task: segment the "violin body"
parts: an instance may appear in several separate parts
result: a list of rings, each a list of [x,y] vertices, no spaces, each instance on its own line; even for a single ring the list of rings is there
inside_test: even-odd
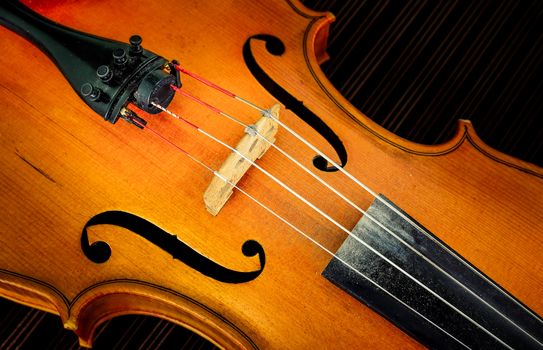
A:
[[[223,348],[415,348],[421,345],[384,318],[321,276],[332,257],[236,190],[217,217],[206,212],[202,196],[213,176],[171,145],[125,122],[109,123],[100,118],[80,100],[52,61],[36,47],[7,29],[1,27],[0,86],[1,121],[0,126],[0,200],[3,210],[0,220],[0,296],[60,315],[65,327],[75,331],[83,345],[91,345],[94,329],[103,322],[118,315],[138,313],[161,317],[190,328]],[[310,11],[297,2],[194,2],[166,6],[149,0],[135,6],[124,0],[113,5],[108,1],[27,3],[31,8],[47,18],[78,30],[125,42],[135,32],[143,37],[143,46],[168,58],[178,58],[187,67],[261,106],[272,106],[278,100],[255,79],[243,58],[242,49],[251,35],[266,34],[279,38],[285,45],[285,53],[272,56],[261,40],[249,42],[254,58],[269,77],[300,101],[334,131],[349,155],[345,169],[376,191],[383,194],[537,314],[543,314],[543,219],[543,169],[493,150],[482,142],[468,121],[459,122],[457,135],[443,145],[429,146],[410,143],[375,124],[346,101],[329,83],[318,66],[325,58],[326,34],[334,16]],[[91,218],[106,212],[127,212],[155,225],[214,262],[235,271],[263,271],[254,279],[240,283],[231,283],[212,278],[184,263],[157,245],[127,229],[109,224],[87,228],[88,240],[108,242],[112,255],[103,263],[92,262],[82,251],[82,232]],[[329,249],[335,252],[348,236],[252,167],[238,185]],[[353,228],[362,216],[272,149],[257,162],[348,228]],[[162,135],[216,169],[231,152],[163,113],[154,115],[137,112]],[[314,152],[280,128],[275,143],[363,208],[368,208],[375,198],[337,172],[323,172],[313,167]],[[168,107],[233,146],[243,136],[243,128],[178,95]],[[210,101],[250,124],[260,116],[247,107],[187,78],[182,88]],[[291,110],[282,109],[281,119],[314,145],[335,157],[331,144]],[[256,241],[265,251],[265,264],[256,256],[243,255],[242,246],[249,240]]]

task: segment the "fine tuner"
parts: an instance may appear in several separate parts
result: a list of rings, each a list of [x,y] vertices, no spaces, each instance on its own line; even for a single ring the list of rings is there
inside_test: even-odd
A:
[[[74,90],[88,106],[107,121],[114,123],[121,118],[139,127],[146,122],[126,107],[130,103],[153,115],[162,111],[153,106],[151,101],[167,107],[173,99],[175,91],[170,86],[181,87],[180,73],[172,67],[179,62],[174,60],[170,61],[142,47],[142,38],[138,35],[131,35],[128,44],[87,34],[61,25],[36,14],[19,2],[10,2],[11,11],[6,11],[3,24],[35,44],[48,55],[61,71]]]
[[[13,94],[4,96],[6,106],[2,148],[7,167],[0,172],[8,187],[0,199],[6,208],[26,208],[1,222],[6,248],[0,256],[0,295],[60,314],[66,327],[75,330],[82,344],[89,346],[97,323],[116,315],[139,311],[171,319],[197,330],[224,348],[314,348],[328,344],[339,348],[376,347],[376,336],[383,347],[406,348],[409,340],[394,325],[426,346],[456,348],[541,348],[543,344],[537,294],[539,253],[533,249],[540,240],[541,223],[537,221],[541,169],[509,159],[481,143],[468,123],[448,145],[425,148],[411,144],[377,128],[339,101],[328,84],[316,85],[320,78],[311,70],[322,53],[330,17],[313,15],[295,17],[311,30],[304,35],[273,22],[286,9],[273,11],[268,28],[256,28],[231,31],[238,51],[225,52],[213,33],[193,28],[194,23],[207,23],[208,17],[198,17],[202,8],[187,6],[183,38],[194,38],[192,43],[180,41],[188,63],[209,76],[221,76],[222,83],[243,93],[243,98],[143,48],[141,37],[132,35],[129,45],[77,32],[47,20],[15,1],[0,4],[0,22],[38,45],[56,63],[82,101],[52,112],[72,91],[62,91],[60,74],[53,97],[43,93],[45,86],[37,86],[24,105],[20,103],[25,87],[13,86]],[[262,117],[252,126],[181,89],[181,73],[257,110]],[[175,92],[220,115],[217,119],[193,117],[199,107],[186,102],[181,115],[173,111]],[[234,121],[246,131],[236,147],[221,139]],[[120,118],[138,127],[98,125],[87,107],[113,124]],[[314,47],[314,52],[288,66],[289,57],[302,51],[301,43]],[[130,109],[134,106],[150,114],[166,113],[147,122]],[[216,145],[231,152],[221,167]],[[257,6],[233,2],[220,11],[221,15],[239,6]],[[142,157],[126,157],[134,148],[148,150]],[[159,35],[153,44],[171,45],[172,40]],[[504,260],[515,276],[499,274]],[[219,55],[219,61],[206,61],[202,52]],[[143,174],[148,175],[134,191],[133,179]],[[238,186],[237,182],[251,166],[251,177]],[[485,166],[483,173],[470,165],[469,159]],[[240,194],[222,209],[234,189]],[[279,100],[285,107],[280,120],[279,105],[267,108]],[[21,40],[6,31],[15,48]],[[20,72],[36,79],[42,71]],[[254,162],[272,147],[274,151],[262,161]],[[36,134],[31,126],[48,120]],[[178,137],[180,132],[205,138]],[[32,109],[32,102],[50,97]],[[523,260],[520,251],[535,259]],[[512,242],[509,232],[520,232]],[[335,151],[331,158],[320,150]],[[139,32],[149,36],[141,22]],[[276,131],[283,129],[276,146]],[[43,254],[46,246],[56,254]],[[156,15],[167,10],[156,6]],[[277,1],[276,6],[296,3]],[[104,172],[116,174],[104,180]],[[8,80],[14,73],[5,71]]]
[[[4,24],[34,43],[50,56],[69,82],[74,90],[86,104],[107,121],[114,123],[120,118],[139,128],[144,128],[148,123],[128,106],[130,102],[147,113],[154,114],[162,112],[172,101],[176,91],[180,91],[181,85],[180,71],[190,74],[181,68],[177,60],[170,61],[142,47],[142,36],[132,35],[129,39],[129,44],[98,37],[66,27],[35,14],[19,2],[13,2],[14,12],[7,12]],[[277,123],[263,114],[262,118],[252,126],[246,128],[246,134],[240,141],[236,148],[252,161],[263,156],[270,144],[256,134],[259,133],[270,141],[278,130]],[[232,185],[215,176],[204,194],[204,200],[207,210],[213,215],[217,215],[233,192]],[[232,152],[218,171],[230,182],[236,184],[250,167],[250,163],[243,160],[239,154]],[[279,118],[279,105],[275,105],[269,112]],[[199,76],[190,75],[212,87],[218,87]]]

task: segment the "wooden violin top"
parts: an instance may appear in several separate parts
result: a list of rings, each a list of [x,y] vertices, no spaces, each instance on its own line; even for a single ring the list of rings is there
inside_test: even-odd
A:
[[[95,326],[115,316],[131,313],[154,315],[184,325],[225,348],[354,348],[381,347],[412,348],[420,345],[394,325],[320,276],[332,256],[236,190],[216,218],[205,210],[202,195],[214,175],[153,133],[123,122],[112,124],[101,119],[80,100],[53,63],[36,47],[3,27],[0,36],[6,53],[0,56],[1,77],[0,170],[2,214],[0,221],[0,296],[61,315],[65,327],[75,331],[84,345],[91,344]],[[429,146],[412,143],[378,126],[362,114],[332,87],[318,65],[325,57],[325,42],[332,15],[308,10],[297,2],[275,1],[263,4],[249,1],[205,3],[196,1],[175,6],[143,1],[136,6],[121,0],[112,5],[111,1],[72,3],[41,2],[27,4],[43,16],[78,30],[125,42],[135,32],[143,37],[144,47],[169,59],[179,59],[182,65],[262,107],[282,103],[281,120],[336,161],[347,159],[345,169],[369,187],[387,197],[537,314],[542,314],[543,267],[541,210],[543,203],[543,171],[539,167],[493,150],[479,139],[469,121],[460,122],[456,136],[441,145]],[[254,167],[239,182],[240,187],[330,250],[336,251],[347,235]],[[362,216],[272,148],[257,163],[351,230]],[[216,170],[231,152],[165,113],[153,115],[138,111],[152,129]],[[364,209],[374,201],[373,196],[338,172],[324,172],[313,167],[314,152],[280,127],[275,143]],[[233,146],[243,136],[243,128],[178,94],[168,108]],[[250,124],[260,117],[257,112],[187,77],[182,77],[185,89]],[[319,119],[306,121],[294,112],[300,106],[277,98],[282,93],[254,73],[256,67]],[[107,242],[112,256],[98,264],[83,250],[85,238],[92,242]],[[274,56],[257,35],[265,34],[280,39],[286,51]],[[180,241],[188,248],[172,258],[171,247]],[[248,242],[257,242],[252,256],[241,251]],[[186,258],[195,251],[199,258]]]

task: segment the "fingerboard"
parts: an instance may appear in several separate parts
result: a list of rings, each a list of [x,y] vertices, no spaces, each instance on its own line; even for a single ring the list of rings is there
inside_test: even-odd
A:
[[[389,320],[421,343],[431,348],[506,348],[543,349],[543,320],[428,231],[384,197],[380,197],[391,207],[376,199],[352,231],[353,236],[347,238],[324,271],[323,276]],[[368,215],[383,225],[375,224]]]

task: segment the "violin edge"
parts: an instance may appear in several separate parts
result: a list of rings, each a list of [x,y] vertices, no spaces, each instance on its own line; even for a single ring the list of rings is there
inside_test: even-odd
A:
[[[287,2],[296,13],[304,17],[319,21],[320,22],[314,35],[313,44],[314,55],[319,65],[324,63],[331,58],[327,52],[328,41],[330,30],[330,25],[336,21],[336,16],[332,13],[328,11],[321,12],[312,10],[307,7],[299,0],[286,0]]]
[[[471,129],[473,133],[473,139],[476,144],[478,144],[478,138],[472,125],[463,125],[464,122],[460,121],[457,136],[464,140],[464,138],[467,138],[470,133]],[[516,161],[518,159],[511,157],[512,159]],[[413,144],[412,142],[408,141],[406,141],[410,143],[408,144]],[[453,144],[457,145],[459,143],[457,142]],[[456,136],[453,140],[457,140]],[[98,301],[103,299],[99,299],[96,301]],[[433,147],[437,147],[435,146],[430,146]],[[420,155],[424,155],[426,154],[422,154]],[[494,149],[489,148],[492,150]],[[450,142],[452,141],[447,141]],[[417,145],[419,144],[414,144]]]
[[[319,88],[337,109],[341,110],[348,120],[352,121],[382,141],[396,148],[408,153],[421,156],[436,156],[448,154],[458,148],[465,139],[480,153],[496,162],[543,179],[543,168],[531,162],[517,158],[492,147],[479,137],[471,121],[466,119],[457,119],[456,133],[448,140],[438,144],[422,144],[397,135],[375,122],[362,111],[358,109],[340,93],[325,74],[320,65],[327,60],[322,60],[323,55],[327,56],[326,49],[326,40],[330,26],[335,20],[335,15],[328,13],[311,12],[319,16],[313,18],[308,25],[304,36],[306,40],[303,44],[305,62],[310,74]]]
[[[504,165],[543,179],[543,168],[537,165],[502,152],[492,147],[479,137],[473,124],[470,120],[462,119],[457,119],[457,130],[453,140],[463,136],[464,135],[469,144],[479,152],[488,158]]]
[[[0,293],[2,297],[19,304],[60,316],[64,328],[73,331],[77,336],[81,347],[92,348],[96,331],[101,324],[118,316],[133,315],[146,315],[160,318],[176,324],[194,332],[221,348],[236,349],[259,349],[255,341],[241,329],[223,315],[204,304],[182,293],[143,281],[126,279],[104,281],[86,288],[73,298],[69,298],[54,286],[40,280],[1,269],[0,274]]]

